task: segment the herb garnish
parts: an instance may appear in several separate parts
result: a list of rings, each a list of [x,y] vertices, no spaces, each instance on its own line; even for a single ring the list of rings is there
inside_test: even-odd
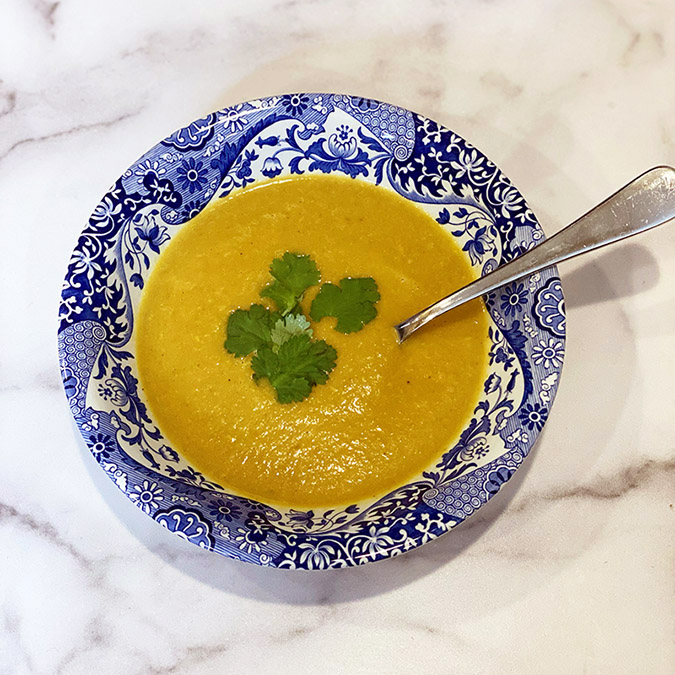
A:
[[[228,317],[225,349],[237,357],[252,355],[253,380],[269,379],[280,403],[300,402],[310,395],[312,387],[325,383],[336,364],[337,351],[324,340],[314,340],[312,326],[300,308],[306,289],[319,284],[320,274],[315,262],[307,255],[286,252],[281,258],[274,259],[269,269],[273,279],[260,293],[261,297],[271,299],[277,307],[277,312],[255,303],[248,310],[236,309]],[[329,283],[323,285],[311,305],[310,316],[315,322],[327,316],[338,318],[334,329],[343,333],[357,332],[377,315],[375,304],[380,297],[375,280],[369,278],[344,278],[336,285]]]

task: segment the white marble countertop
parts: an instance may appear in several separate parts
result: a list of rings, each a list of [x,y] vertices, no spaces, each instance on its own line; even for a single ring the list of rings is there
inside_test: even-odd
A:
[[[494,159],[523,192],[549,234],[652,165],[675,162],[675,13],[669,0],[437,2],[254,0],[244,3],[162,1],[95,3],[78,0],[4,0],[0,5],[0,459],[0,674],[179,673],[577,673],[669,675],[675,671],[675,224],[566,265],[562,271],[569,315],[567,360],[554,412],[529,462],[491,503],[455,531],[400,558],[345,571],[298,573],[258,568],[208,554],[168,533],[135,508],[95,465],[72,425],[56,368],[56,313],[61,281],[79,230],[111,181],[160,137],[215,108],[261,95],[299,90],[342,91],[388,100],[424,113],[462,134]]]

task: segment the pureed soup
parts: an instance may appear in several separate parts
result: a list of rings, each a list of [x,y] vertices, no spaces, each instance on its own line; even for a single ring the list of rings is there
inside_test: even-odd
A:
[[[311,176],[275,180],[213,202],[181,230],[162,253],[143,292],[136,332],[136,352],[142,387],[156,422],[174,449],[211,480],[236,493],[282,506],[315,507],[345,504],[383,495],[425,469],[456,441],[476,405],[487,368],[488,317],[481,299],[468,303],[423,328],[401,346],[397,341],[393,325],[474,278],[473,270],[452,237],[420,208],[390,191],[346,178]],[[309,286],[291,311],[294,283]]]

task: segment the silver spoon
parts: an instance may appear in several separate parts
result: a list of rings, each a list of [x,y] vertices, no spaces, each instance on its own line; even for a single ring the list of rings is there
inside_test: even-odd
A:
[[[645,231],[675,218],[675,169],[667,166],[660,166],[649,170],[636,178],[590,211],[560,231],[512,261],[443,298],[395,326],[399,341],[402,342],[422,326],[452,309],[522,277],[534,273],[568,259]]]

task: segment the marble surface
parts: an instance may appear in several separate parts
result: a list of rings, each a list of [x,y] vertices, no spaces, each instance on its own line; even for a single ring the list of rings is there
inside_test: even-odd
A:
[[[675,224],[564,266],[563,277],[569,314],[568,353],[554,412],[529,462],[490,504],[452,533],[400,558],[341,572],[294,573],[251,567],[207,553],[170,535],[135,508],[106,478],[83,447],[69,418],[56,364],[56,316],[60,283],[79,230],[112,180],[161,136],[213,109],[261,95],[299,90],[344,91],[388,100],[432,116],[471,140],[500,165],[525,195],[550,234],[652,164],[675,163],[675,13],[669,0],[435,2],[256,0],[240,3],[172,1],[1,0],[0,5],[0,619],[0,674],[215,673],[594,673],[668,675],[675,672],[675,349]]]

